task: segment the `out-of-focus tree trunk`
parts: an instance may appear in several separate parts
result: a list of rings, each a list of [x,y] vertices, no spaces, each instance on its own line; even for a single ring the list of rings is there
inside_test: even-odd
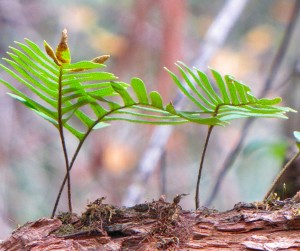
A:
[[[158,85],[154,88],[158,89],[167,100],[172,92],[170,89],[170,85],[166,85],[166,81],[169,81],[168,73],[162,70],[161,70],[164,66],[174,70],[174,62],[183,58],[182,57],[183,44],[184,36],[183,36],[186,8],[186,3],[182,0],[174,0],[171,5],[170,2],[166,0],[149,1],[143,0],[135,2],[133,9],[134,14],[131,23],[128,27],[127,31],[128,46],[123,55],[116,60],[120,70],[123,69],[125,64],[127,65],[126,69],[128,72],[128,67],[134,68],[131,72],[137,71],[138,77],[145,78],[149,72],[154,70],[149,68],[148,62],[150,57],[155,64],[149,67],[155,66],[155,70],[150,79],[155,79],[155,83],[148,83]],[[148,24],[148,20],[153,16],[157,19],[156,26]]]
[[[160,68],[165,67],[169,68],[172,71],[176,69],[174,63],[179,60],[182,60],[184,31],[185,13],[186,9],[185,6],[185,2],[181,0],[174,0],[171,5],[168,0],[158,1],[161,7],[162,25],[162,46],[160,56]],[[169,85],[165,84],[170,81],[167,71],[161,71],[157,82],[161,84],[157,87],[162,95],[167,98],[166,100],[170,99],[170,94],[175,92],[171,90]]]

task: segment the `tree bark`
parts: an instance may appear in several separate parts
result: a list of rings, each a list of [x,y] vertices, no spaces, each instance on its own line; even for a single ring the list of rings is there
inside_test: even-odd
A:
[[[183,211],[179,205],[182,195],[178,195],[171,203],[166,202],[162,196],[159,200],[126,208],[119,208],[102,203],[103,198],[95,201],[87,206],[87,210],[80,216],[63,214],[54,219],[45,218],[32,222],[27,223],[13,232],[11,236],[0,244],[0,251],[30,250],[32,251],[49,250],[160,250],[266,250],[270,251],[277,250],[300,250],[299,236],[300,232],[300,196],[282,201],[273,200],[266,203],[238,203],[232,210],[221,212],[205,208],[195,211]]]

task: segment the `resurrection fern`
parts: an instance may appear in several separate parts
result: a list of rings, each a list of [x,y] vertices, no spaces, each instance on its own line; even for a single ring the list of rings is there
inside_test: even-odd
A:
[[[219,125],[224,125],[228,124],[230,120],[241,118],[252,117],[281,118],[287,118],[284,114],[287,112],[295,111],[287,107],[275,106],[281,102],[281,98],[268,99],[264,98],[259,99],[252,94],[250,88],[235,79],[231,76],[227,75],[223,78],[216,70],[211,69],[212,74],[217,86],[213,86],[210,82],[208,78],[204,73],[197,69],[193,71],[183,63],[179,62],[177,66],[185,83],[185,86],[182,82],[174,73],[168,70],[174,82],[185,95],[198,109],[199,114],[215,119],[215,123],[210,123],[208,129],[201,158],[197,180],[195,196],[195,203],[196,209],[199,208],[200,203],[199,198],[199,190],[202,171],[204,163],[205,154],[207,149],[209,140],[214,126]]]
[[[44,42],[47,55],[34,43],[27,39],[25,44],[16,42],[19,48],[10,47],[11,51],[7,53],[11,59],[3,58],[10,66],[9,68],[3,65],[0,66],[13,77],[24,85],[28,90],[22,91],[4,80],[0,80],[4,84],[13,92],[10,95],[21,102],[26,106],[51,123],[58,129],[62,144],[64,154],[68,184],[68,192],[69,210],[72,211],[71,198],[70,176],[69,172],[78,152],[75,153],[74,158],[70,163],[67,152],[64,134],[64,128],[68,130],[82,142],[86,136],[93,128],[104,126],[96,120],[98,119],[87,115],[81,108],[87,105],[97,114],[97,109],[96,100],[106,96],[115,94],[110,82],[117,79],[112,73],[104,72],[99,72],[98,69],[104,67],[103,63],[109,56],[102,56],[89,61],[84,61],[72,64],[70,53],[67,43],[67,30],[62,31],[62,37],[55,53],[49,45]],[[85,131],[79,130],[71,120],[75,117],[85,127]],[[31,93],[27,94],[29,90]]]
[[[63,30],[61,40],[55,51],[50,47],[46,41],[44,43],[46,54],[33,42],[27,39],[24,44],[17,42],[18,48],[10,47],[11,52],[6,53],[11,57],[2,59],[7,62],[9,66],[0,65],[8,73],[26,87],[24,91],[2,79],[0,81],[11,90],[10,96],[16,99],[45,119],[51,123],[58,129],[61,140],[65,161],[66,171],[66,175],[60,190],[54,207],[53,214],[55,213],[65,182],[68,181],[68,195],[69,211],[72,212],[71,194],[70,171],[85,140],[92,130],[101,128],[109,124],[103,122],[115,119],[109,116],[115,113],[119,115],[118,119],[131,120],[122,116],[133,114],[130,108],[137,110],[143,105],[153,107],[147,111],[147,113],[160,111],[160,115],[151,114],[133,113],[140,118],[131,121],[138,122],[159,124],[169,123],[167,124],[187,122],[179,117],[167,112],[168,106],[165,109],[162,104],[162,97],[156,92],[146,93],[144,83],[138,79],[132,79],[132,86],[138,98],[136,102],[126,91],[128,84],[116,81],[118,79],[112,73],[99,71],[109,56],[104,55],[96,58],[90,61],[83,61],[75,63],[71,63],[71,55],[67,43],[67,31]],[[65,136],[64,128],[80,140],[72,158],[69,158],[66,146]],[[106,98],[120,96],[125,103],[121,105],[113,101]]]
[[[12,91],[9,95],[16,99],[55,126],[59,133],[65,160],[66,173],[57,197],[52,214],[54,217],[64,186],[67,181],[69,211],[72,212],[70,171],[84,142],[93,129],[98,129],[109,125],[110,121],[121,120],[137,123],[142,123],[162,125],[166,124],[172,125],[190,122],[206,125],[209,127],[201,159],[196,190],[196,208],[199,208],[199,187],[204,158],[210,135],[214,126],[220,126],[228,124],[230,120],[247,117],[261,117],[286,118],[285,113],[293,110],[289,108],[277,106],[280,102],[281,98],[267,99],[258,99],[252,95],[249,87],[228,76],[222,77],[216,70],[210,70],[216,82],[216,87],[211,83],[207,75],[197,69],[193,70],[180,62],[177,65],[182,77],[177,76],[168,70],[174,82],[185,97],[191,101],[197,108],[192,111],[178,110],[171,102],[165,106],[161,96],[157,91],[148,92],[143,81],[134,77],[129,84],[118,81],[116,76],[112,73],[100,71],[106,65],[102,64],[110,57],[106,55],[101,56],[89,61],[82,61],[75,63],[71,63],[71,55],[67,43],[67,31],[63,30],[60,42],[55,51],[44,41],[46,53],[41,50],[35,43],[27,39],[22,43],[16,42],[18,48],[10,47],[11,51],[7,53],[10,58],[4,58],[8,66],[0,64],[1,68],[23,85],[21,89],[2,79],[0,81]],[[78,146],[70,158],[66,146],[65,129],[78,139]]]

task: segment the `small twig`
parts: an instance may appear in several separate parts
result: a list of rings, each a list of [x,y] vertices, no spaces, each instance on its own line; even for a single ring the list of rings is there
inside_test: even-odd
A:
[[[198,209],[200,204],[199,194],[199,190],[201,178],[203,166],[204,164],[205,154],[207,150],[208,144],[212,131],[214,127],[215,126],[209,126],[204,146],[202,153],[201,158],[198,175],[197,180],[196,188],[195,199],[195,205],[196,209]]]
[[[58,235],[57,237],[66,239],[71,238],[75,238],[90,237],[95,236],[102,237],[106,237],[105,232],[99,229],[90,229],[92,230],[87,230],[74,233],[67,234],[63,235]]]
[[[280,172],[275,179],[272,184],[270,188],[264,197],[263,201],[266,201],[269,197],[278,183],[278,182],[282,176],[287,170],[291,165],[298,157],[300,154],[300,148],[297,153],[288,161]]]

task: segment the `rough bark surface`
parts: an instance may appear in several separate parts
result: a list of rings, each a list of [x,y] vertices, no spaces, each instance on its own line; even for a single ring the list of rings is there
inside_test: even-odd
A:
[[[102,198],[88,205],[85,213],[80,216],[63,214],[54,219],[43,218],[36,221],[28,223],[14,231],[11,236],[0,244],[0,251],[32,250],[30,251],[51,250],[159,250],[266,250],[270,251],[281,250],[300,250],[300,203],[295,199],[290,199],[283,201],[274,200],[267,203],[238,203],[232,210],[225,212],[219,212],[205,208],[195,211],[183,211],[179,205],[181,196],[177,196],[172,203],[168,203],[162,198],[157,201],[137,205],[130,208],[119,208],[102,203]]]

